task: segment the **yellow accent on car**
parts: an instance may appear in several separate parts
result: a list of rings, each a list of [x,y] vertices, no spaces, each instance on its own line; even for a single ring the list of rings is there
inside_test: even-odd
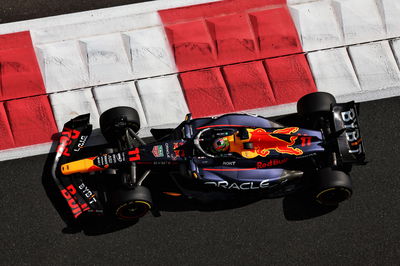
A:
[[[135,203],[141,203],[147,205],[149,208],[150,210],[152,208],[151,204],[145,201],[135,201]]]
[[[325,193],[330,192],[328,191],[338,190],[342,190],[347,192],[348,194],[347,200],[351,195],[352,193],[348,189],[340,187],[331,187],[333,188],[329,188],[322,191],[317,194],[316,197],[315,197],[318,202],[322,204],[322,202],[320,200],[320,196],[321,196]]]
[[[325,193],[333,190],[337,190],[339,188],[333,187],[331,188],[329,188],[324,190],[317,194],[316,199],[317,197],[317,201],[321,195]]]
[[[61,166],[61,170],[62,174],[67,175],[73,174],[76,173],[86,173],[92,170],[90,168],[94,166],[93,160],[91,159],[80,159],[82,160],[75,161],[68,163],[64,164]]]

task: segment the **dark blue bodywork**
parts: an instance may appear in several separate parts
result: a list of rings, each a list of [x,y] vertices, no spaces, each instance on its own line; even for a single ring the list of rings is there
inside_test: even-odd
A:
[[[128,177],[127,170],[131,171],[133,166],[143,171],[158,171],[159,176],[172,177],[180,193],[199,200],[226,199],[232,195],[236,196],[238,192],[259,192],[265,197],[277,197],[308,186],[307,175],[325,167],[337,168],[346,170],[353,164],[363,164],[365,159],[364,149],[358,122],[357,107],[353,101],[348,103],[332,105],[331,113],[326,116],[325,126],[312,126],[299,116],[285,116],[282,125],[272,120],[259,116],[244,114],[230,114],[214,117],[191,119],[190,114],[176,129],[164,129],[167,133],[159,138],[151,131],[156,141],[139,145],[133,145],[128,148],[119,148],[115,151],[86,159],[90,161],[97,171],[110,170],[119,170]],[[73,119],[65,124],[52,168],[52,174],[57,185],[68,202],[76,218],[84,212],[102,213],[101,199],[96,196],[87,198],[88,193],[106,195],[109,184],[98,187],[96,181],[87,185],[90,180],[86,178],[84,171],[70,176],[61,174],[59,166],[81,158],[82,146],[89,137],[91,129],[88,113]],[[236,136],[239,141],[235,149],[231,146],[227,153],[216,155],[207,150],[210,140],[222,136],[226,136],[235,140],[229,143],[236,145]],[[117,178],[114,185],[120,185],[121,178]],[[246,141],[258,146],[245,146]],[[242,135],[244,128],[250,137]],[[321,130],[311,130],[306,128],[318,128]],[[166,190],[162,189],[163,193],[171,190]],[[242,150],[236,148],[242,146]]]
[[[258,156],[252,159],[236,157],[219,159],[202,156],[197,156],[189,159],[189,170],[193,176],[206,185],[223,189],[234,191],[261,189],[266,189],[280,185],[283,185],[291,181],[302,177],[303,172],[289,167],[293,162],[325,151],[322,145],[323,141],[322,133],[319,131],[303,129],[299,129],[294,135],[287,136],[308,136],[312,137],[312,142],[307,146],[303,146],[297,142],[292,148],[298,148],[303,151],[302,155],[293,155],[285,154],[272,150],[268,156]],[[262,128],[268,132],[272,132],[277,129],[284,128],[284,126],[262,117],[242,114],[229,114],[218,117],[194,119],[187,121],[182,125],[185,138],[192,139],[202,130],[206,128],[218,129],[247,127],[245,128]]]

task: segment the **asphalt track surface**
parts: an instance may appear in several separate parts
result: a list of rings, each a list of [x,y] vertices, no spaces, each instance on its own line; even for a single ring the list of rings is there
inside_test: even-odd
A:
[[[237,208],[214,211],[203,211],[187,207],[183,202],[161,211],[161,216],[156,218],[149,214],[134,225],[112,226],[102,223],[93,228],[84,227],[72,230],[68,228],[49,198],[51,192],[45,180],[47,155],[38,156],[16,160],[0,162],[0,265],[20,265],[24,264],[41,265],[118,265],[314,265],[398,265],[400,254],[400,199],[399,195],[400,179],[398,167],[400,162],[400,97],[361,104],[360,122],[367,152],[368,165],[356,167],[352,171],[354,190],[354,196],[335,210],[323,214],[294,198],[260,200]],[[13,21],[109,6],[108,1],[75,1],[51,2],[37,0],[8,2],[0,7],[1,22]],[[134,1],[113,1],[113,6]],[[43,6],[39,12],[37,6]]]
[[[292,198],[261,200],[238,208],[214,211],[203,211],[185,208],[181,203],[176,203],[172,211],[161,210],[161,216],[156,218],[149,214],[135,224],[119,229],[115,227],[109,231],[106,223],[94,228],[84,228],[80,231],[68,229],[49,199],[45,182],[42,177],[48,171],[45,167],[47,155],[38,156],[0,163],[1,175],[0,181],[1,253],[0,264],[59,264],[140,265],[228,265],[308,265],[389,265],[398,264],[400,236],[400,180],[398,172],[400,141],[400,122],[398,118],[400,97],[361,104],[360,118],[369,165],[356,167],[352,173],[355,193],[352,198],[334,210],[318,217],[313,210]]]
[[[0,3],[0,23],[5,23],[25,20],[45,17],[65,14],[90,10],[132,4],[142,2],[147,2],[150,0],[82,0],[78,1],[74,0],[51,0],[53,1],[45,0],[2,0]]]

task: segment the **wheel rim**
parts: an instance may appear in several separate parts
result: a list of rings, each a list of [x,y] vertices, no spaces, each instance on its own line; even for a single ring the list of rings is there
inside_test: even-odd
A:
[[[324,190],[317,194],[316,198],[319,203],[326,205],[335,205],[351,197],[351,192],[349,189],[340,187],[333,187],[335,188],[331,188]]]
[[[137,219],[144,216],[151,208],[151,204],[145,201],[132,201],[134,202],[129,202],[122,205],[116,210],[116,213],[117,217],[123,220],[132,220]]]

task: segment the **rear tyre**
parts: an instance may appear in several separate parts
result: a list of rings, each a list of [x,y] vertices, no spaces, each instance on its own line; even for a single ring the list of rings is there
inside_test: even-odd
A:
[[[352,184],[351,179],[349,175],[342,171],[334,170],[329,167],[321,169],[317,172],[314,181],[314,194],[316,201],[323,205],[331,206],[339,204],[341,202],[350,198],[352,194]]]
[[[319,113],[328,112],[331,110],[331,106],[336,103],[336,100],[334,96],[328,93],[324,92],[315,92],[306,95],[299,99],[297,103],[297,112],[301,115],[305,117],[309,117]]]
[[[100,125],[101,131],[106,140],[111,143],[115,143],[118,138],[125,135],[127,127],[131,129],[136,133],[140,128],[140,120],[138,112],[134,108],[128,107],[123,106],[121,107],[116,107],[108,110],[103,113],[100,117]]]
[[[152,207],[152,200],[150,190],[143,186],[138,186],[133,189],[129,190],[125,189],[118,190],[114,192],[111,198],[112,207],[113,211],[117,218],[123,220],[130,221],[138,219],[146,214]]]

